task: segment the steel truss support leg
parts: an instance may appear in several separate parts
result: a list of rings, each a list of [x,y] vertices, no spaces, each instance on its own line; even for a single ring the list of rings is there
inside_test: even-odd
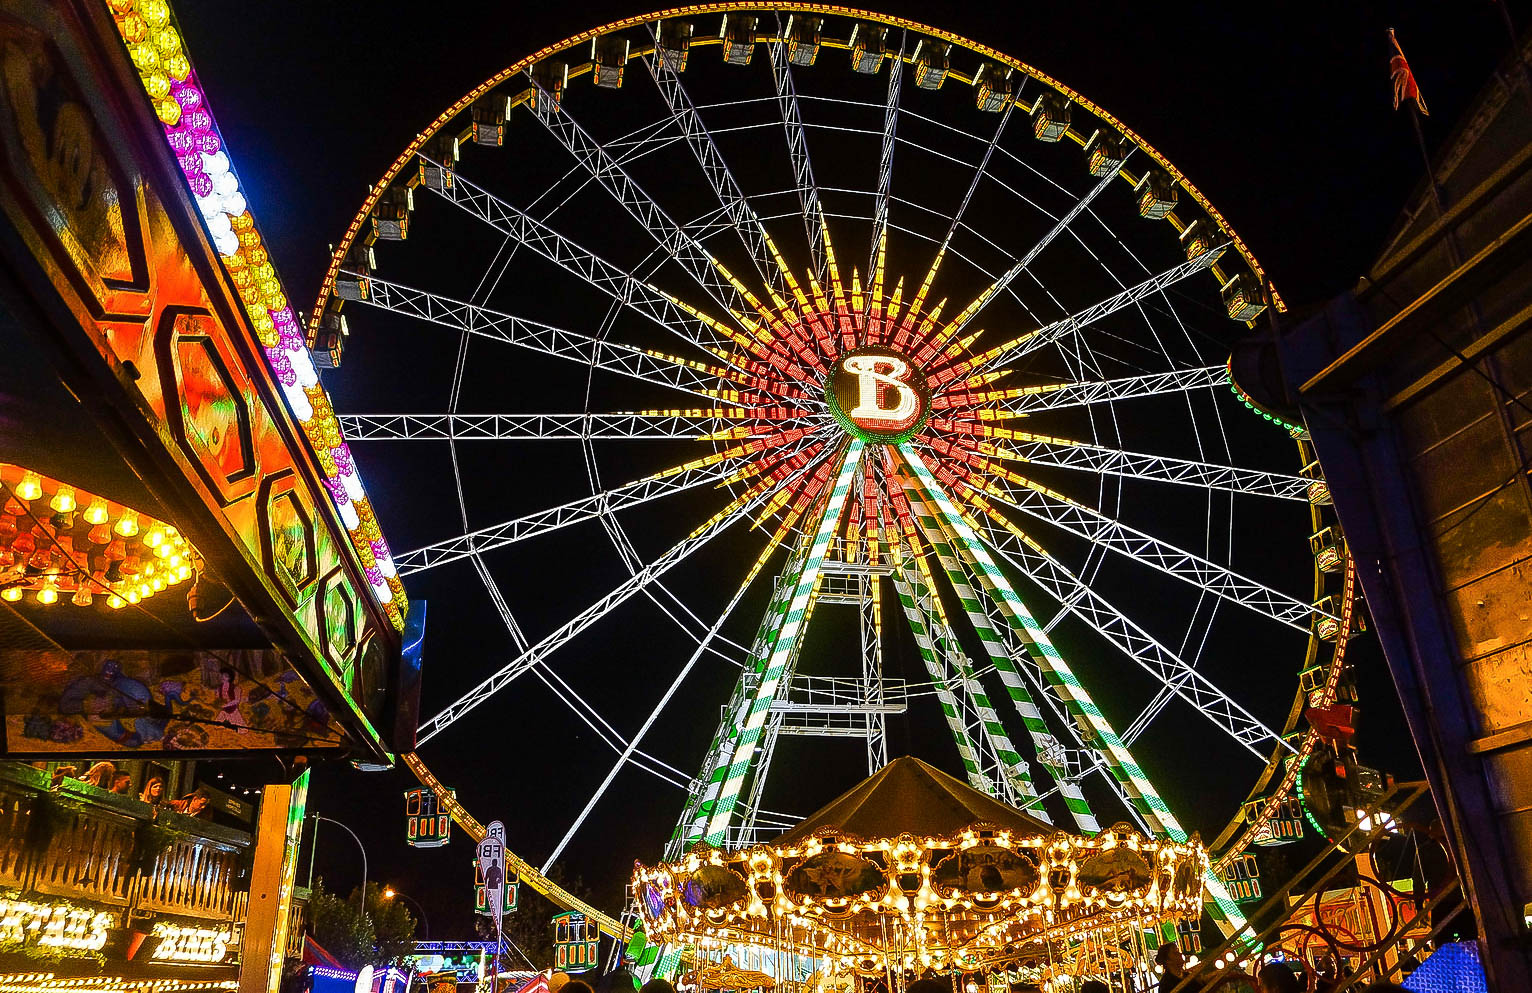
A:
[[[973,557],[983,585],[1068,707],[1072,716],[1084,726],[1094,746],[1107,759],[1109,771],[1127,793],[1154,834],[1184,842],[1188,836],[1152,783],[1016,592],[914,449],[906,442],[898,448],[925,493],[940,514],[944,526],[959,539]],[[1211,900],[1207,908],[1221,928],[1241,927],[1244,916],[1211,868],[1205,878]]]
[[[815,530],[807,533],[780,578],[771,603],[761,623],[752,652],[752,664],[740,679],[690,796],[666,851],[672,858],[700,840],[715,846],[723,843],[740,801],[740,795],[768,729],[771,703],[790,677],[789,667],[795,660],[825,555],[840,520],[864,446],[854,439],[846,450]]]
[[[877,575],[868,574],[861,577],[861,598],[858,608],[859,612],[862,653],[862,676],[864,701],[871,707],[880,706],[884,703],[881,589]],[[866,738],[869,776],[888,763],[885,715],[880,710],[866,714]]]
[[[753,696],[738,735],[737,742],[719,790],[718,801],[709,817],[704,841],[712,845],[721,845],[733,816],[744,781],[752,766],[760,741],[761,733],[769,718],[771,704],[782,687],[790,663],[802,638],[804,624],[827,550],[838,526],[865,446],[859,439],[853,439],[842,458],[811,547],[794,584],[794,588]]]
[[[984,774],[978,748],[971,734],[960,704],[950,685],[930,628],[927,591],[920,586],[918,572],[911,568],[895,572],[894,579],[897,594],[946,721],[952,733],[969,785],[992,796],[997,791]]]

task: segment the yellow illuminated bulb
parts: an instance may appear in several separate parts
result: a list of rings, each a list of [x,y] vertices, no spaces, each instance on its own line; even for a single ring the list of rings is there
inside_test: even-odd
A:
[[[46,585],[37,591],[36,598],[37,602],[44,605],[52,605],[58,600],[57,590],[51,585]]]
[[[150,528],[143,538],[143,542],[150,548],[157,548],[164,542],[165,538],[163,530],[157,525]]]
[[[30,501],[38,499],[42,493],[40,478],[36,472],[27,471],[16,488],[15,493],[18,498],[25,501]]]
[[[140,601],[141,597],[136,589],[129,589],[124,596],[129,604],[136,604]]]
[[[136,511],[126,509],[114,528],[115,532],[122,537],[127,538],[137,535],[139,531],[139,526]]]
[[[177,568],[176,575],[183,580],[190,577],[191,569],[189,565],[183,564]]]
[[[109,513],[104,499],[97,497],[91,503],[83,515],[86,522],[92,525],[100,525],[109,519]]]
[[[65,514],[76,509],[75,491],[71,486],[61,485],[49,505],[56,513]]]
[[[23,592],[19,586],[12,586],[0,591],[0,598],[8,602],[17,602],[22,598]]]
[[[155,592],[165,589],[165,579],[161,576],[157,575],[153,577],[151,584]]]
[[[124,599],[116,594],[112,594],[107,601],[108,606],[113,609],[121,609],[125,604]]]

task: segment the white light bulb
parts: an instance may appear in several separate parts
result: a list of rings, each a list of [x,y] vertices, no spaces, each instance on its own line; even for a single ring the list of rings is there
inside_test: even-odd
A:
[[[215,193],[221,197],[228,196],[238,191],[238,183],[236,177],[231,173],[225,173],[213,179]]]
[[[202,154],[202,160],[205,172],[216,180],[220,176],[228,173],[230,169],[230,163],[227,155],[220,151],[213,154]]]
[[[283,352],[289,359],[297,376],[299,386],[307,388],[318,383],[318,376],[313,364],[308,350],[302,347]]]
[[[232,216],[238,216],[244,214],[248,209],[247,201],[243,194],[237,190],[222,197],[222,209]]]
[[[216,250],[223,256],[234,256],[240,247],[238,237],[232,230],[221,234],[214,234],[213,239]]]
[[[293,412],[300,422],[305,422],[313,418],[313,409],[303,390],[296,385],[283,384],[283,389]]]

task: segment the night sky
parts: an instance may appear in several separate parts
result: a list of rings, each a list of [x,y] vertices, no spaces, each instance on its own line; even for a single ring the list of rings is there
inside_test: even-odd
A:
[[[1386,28],[1396,28],[1431,108],[1426,139],[1438,145],[1509,46],[1500,12],[1493,3],[1286,3],[1259,15],[1237,4],[1075,2],[1055,6],[887,3],[880,9],[968,36],[1038,67],[1112,112],[1177,164],[1235,226],[1296,312],[1349,288],[1370,263],[1423,169],[1408,120],[1390,108]],[[645,11],[630,4],[281,3],[178,5],[189,48],[249,199],[296,305],[310,306],[336,242],[374,180],[414,135],[463,92],[527,53],[596,25]],[[420,751],[480,820],[504,819],[512,849],[541,864],[615,757],[543,684],[527,676]],[[435,937],[471,937],[471,848],[458,830],[449,848],[415,852],[405,847],[401,792],[414,782],[406,772],[363,774],[334,763],[315,770],[311,808],[356,828],[368,847],[371,877],[392,883],[428,907]],[[651,603],[639,598],[554,656],[552,667],[625,735],[637,728],[692,647]],[[325,376],[339,412],[442,411],[457,335],[353,306],[351,346],[343,369]],[[605,533],[589,523],[486,557],[513,613],[534,642],[626,576]],[[515,654],[475,572],[462,562],[407,580],[412,596],[430,601],[422,715],[431,715]],[[563,856],[566,873],[582,877],[613,911],[632,859],[654,859],[681,805],[682,791],[634,769],[625,770]],[[1259,768],[1182,707],[1144,738],[1145,763],[1189,824],[1215,834]],[[396,553],[462,531],[444,444],[355,445],[375,505]],[[478,527],[591,492],[577,444],[461,446],[469,520]],[[1278,724],[1293,693],[1293,638],[1225,611],[1213,628],[1206,670],[1251,708]],[[497,247],[438,201],[418,209],[411,242],[379,250],[381,275],[465,296]],[[583,411],[586,377],[502,347],[474,344],[464,410]],[[804,816],[866,774],[859,743],[810,748],[797,738],[780,749],[768,805]],[[691,774],[713,730],[736,670],[704,663],[645,742],[645,750]],[[1241,512],[1231,540],[1249,570],[1305,598],[1305,520],[1287,507],[1269,517]],[[1374,640],[1354,643],[1365,712],[1363,756],[1405,778],[1415,766]],[[545,163],[465,152],[463,172],[522,207],[570,164],[520,109],[511,133],[548,148]],[[675,583],[708,625],[758,549],[758,541],[710,545]],[[612,135],[656,118],[661,107],[643,67],[632,64],[622,100],[598,107],[586,78],[571,88],[571,109]],[[955,751],[928,698],[890,722],[890,756],[910,752],[958,773]],[[631,223],[588,193],[555,226],[614,258],[635,251]],[[631,538],[650,559],[719,505],[683,497],[631,517]],[[1294,471],[1292,446],[1261,423],[1237,421],[1228,440],[1244,462]],[[601,479],[619,483],[700,453],[653,442],[643,453],[602,450]],[[346,891],[361,875],[353,845],[327,827],[316,871]],[[1175,589],[1102,575],[1101,584],[1145,615],[1177,610]],[[924,174],[902,174],[896,157],[895,194],[948,209],[957,194]],[[540,316],[565,327],[584,328],[604,311],[549,293]],[[1110,714],[1119,687],[1130,718],[1146,688],[1103,668],[1096,684]],[[828,615],[806,660],[853,645],[854,626]],[[687,87],[731,83],[711,47],[694,54]],[[699,178],[648,177],[670,197],[714,205]],[[1089,672],[1099,644],[1060,628],[1059,643]],[[1194,527],[1196,511],[1164,501],[1160,523],[1172,536]],[[889,670],[913,677],[919,666],[907,633],[890,651]],[[750,596],[727,632],[748,642],[764,600]],[[536,300],[536,268],[525,268],[505,292]],[[856,99],[880,99],[885,76],[845,84]],[[1154,425],[1131,425],[1123,441],[1154,445]],[[764,51],[744,74],[770,92]],[[592,402],[594,410],[662,405],[651,399]],[[923,271],[929,254],[921,248],[902,267]],[[968,106],[964,128],[993,128]],[[647,108],[624,128],[620,107]],[[821,58],[847,77],[840,51]],[[1232,342],[1236,324],[1206,324]],[[765,163],[740,165],[746,186]]]

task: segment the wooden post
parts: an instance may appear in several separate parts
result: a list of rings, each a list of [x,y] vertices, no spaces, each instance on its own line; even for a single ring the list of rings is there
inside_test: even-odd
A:
[[[307,795],[309,770],[305,769],[293,785],[269,785],[264,788],[259,816],[241,961],[239,993],[273,993],[278,989],[285,951],[290,910]]]

